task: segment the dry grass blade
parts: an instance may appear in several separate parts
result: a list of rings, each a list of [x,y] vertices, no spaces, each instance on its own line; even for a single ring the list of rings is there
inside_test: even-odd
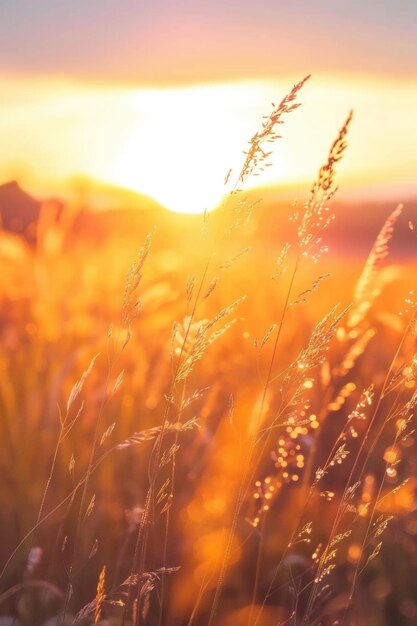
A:
[[[113,387],[112,394],[115,394],[119,390],[123,383],[124,379],[124,368],[118,375]]]
[[[346,138],[349,126],[352,120],[353,113],[351,110],[345,122],[341,128],[337,137],[333,143],[330,149],[327,161],[320,169],[317,181],[313,185],[311,192],[312,197],[316,196],[319,191],[325,192],[327,196],[333,195],[335,190],[336,190],[334,182],[335,170],[335,165],[340,161],[347,146]]]
[[[373,303],[380,293],[381,287],[378,281],[378,273],[382,263],[388,254],[388,245],[393,234],[395,225],[403,210],[403,205],[400,204],[390,215],[385,222],[378,235],[372,248],[356,287],[354,297],[354,305],[348,317],[348,326],[351,328],[360,324],[363,320]]]
[[[212,330],[216,324],[232,314],[239,304],[245,300],[245,297],[241,297],[230,305],[219,312],[209,321],[204,320],[192,323],[191,318],[187,318],[184,323],[184,327],[182,330],[177,324],[175,331],[178,346],[176,350],[180,355],[184,353],[185,357],[179,365],[175,380],[177,383],[187,379],[196,364],[203,356],[207,348],[223,335],[233,324],[235,320],[227,322],[217,330]],[[183,337],[188,337],[184,345]]]
[[[166,423],[163,429],[162,426],[154,427],[133,433],[130,437],[115,446],[114,450],[123,450],[132,446],[156,439],[157,435],[165,435],[171,432],[184,432],[199,427],[198,418],[193,418],[183,423]]]
[[[317,262],[321,255],[328,250],[328,246],[322,243],[322,233],[334,219],[334,214],[328,210],[327,203],[332,199],[338,188],[334,185],[335,166],[341,159],[347,146],[346,138],[353,115],[351,111],[331,147],[325,164],[320,168],[317,179],[312,186],[309,198],[303,208],[302,212],[296,211],[291,219],[299,225],[297,229],[299,248],[302,255],[311,257],[313,261]]]
[[[330,342],[335,335],[338,327],[348,311],[350,307],[345,308],[341,313],[337,314],[337,305],[317,324],[313,332],[306,347],[300,353],[293,366],[305,372],[324,362],[324,353],[327,349]]]
[[[113,422],[106,430],[103,434],[100,441],[100,446],[104,443],[107,438],[111,435],[116,425],[116,422]]]
[[[106,565],[104,565],[101,570],[98,581],[97,586],[96,594],[95,617],[94,624],[98,624],[100,619],[103,602],[105,598],[105,592],[106,570]]]
[[[114,448],[117,450],[123,450],[131,446],[143,443],[155,439],[161,432],[161,426],[155,427],[133,433],[131,436],[120,443]]]
[[[122,308],[122,323],[127,330],[127,334],[124,347],[129,340],[131,335],[131,325],[133,321],[137,316],[140,308],[140,301],[137,297],[137,291],[142,278],[142,270],[145,262],[149,255],[153,238],[155,231],[155,227],[147,236],[145,241],[136,259],[131,266],[128,272],[125,285]]]
[[[158,569],[154,572],[145,572],[141,574],[131,574],[121,585],[121,587],[126,586],[130,588],[131,587],[139,586],[138,601],[139,606],[141,607],[140,612],[142,620],[145,620],[149,611],[150,603],[150,595],[160,581],[162,576],[176,573],[180,569],[179,565],[178,567],[163,567]]]
[[[231,268],[243,257],[250,252],[251,248],[250,247],[246,247],[236,255],[230,259],[230,260],[223,264],[219,266],[220,271],[221,270],[226,270]]]
[[[280,137],[276,131],[276,127],[283,122],[282,117],[298,108],[300,104],[295,102],[297,95],[304,85],[310,76],[307,76],[294,86],[288,95],[285,96],[278,106],[273,105],[273,110],[262,125],[262,129],[254,134],[249,143],[249,148],[246,153],[246,158],[238,178],[238,184],[241,185],[245,183],[249,177],[259,175],[263,168],[268,165],[267,160],[272,151],[266,151],[263,147],[265,143],[271,143]]]
[[[99,355],[99,353],[93,357],[88,367],[84,372],[81,377],[74,385],[70,393],[67,403],[66,409],[68,414],[73,404],[81,392],[84,386],[86,380],[90,374]]]
[[[307,297],[318,290],[322,282],[332,275],[328,273],[321,276],[314,280],[310,288],[306,289],[297,295],[296,299],[290,303],[290,306],[294,306],[299,304],[303,304],[307,302]]]

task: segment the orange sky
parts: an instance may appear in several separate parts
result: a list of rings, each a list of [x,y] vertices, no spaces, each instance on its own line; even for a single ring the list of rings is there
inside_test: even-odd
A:
[[[2,101],[0,131],[7,149],[0,152],[0,181],[16,177],[35,191],[64,190],[79,176],[145,193],[173,210],[198,211],[215,206],[222,196],[224,176],[230,167],[239,169],[246,140],[257,130],[263,114],[269,113],[271,100],[277,101],[306,73],[314,74],[299,98],[304,104],[283,126],[284,139],[276,146],[273,166],[258,184],[305,185],[312,180],[349,108],[356,110],[347,156],[339,171],[343,193],[389,197],[400,201],[417,194],[416,169],[417,125],[413,117],[417,106],[417,46],[414,28],[417,11],[415,1],[364,0],[360,3],[296,0],[289,4],[275,0],[219,2],[157,0],[146,7],[132,0],[55,3],[45,0],[29,3],[15,0],[2,3],[0,74]]]

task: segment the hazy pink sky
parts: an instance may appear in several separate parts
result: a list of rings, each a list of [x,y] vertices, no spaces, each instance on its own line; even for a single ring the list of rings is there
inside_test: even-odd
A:
[[[417,76],[417,2],[413,0],[266,0],[83,0],[35,0],[3,0],[0,4],[0,73],[35,73],[93,77],[105,79],[127,79],[145,83],[218,80],[236,78],[276,77],[283,73],[329,72],[372,73],[399,76]]]

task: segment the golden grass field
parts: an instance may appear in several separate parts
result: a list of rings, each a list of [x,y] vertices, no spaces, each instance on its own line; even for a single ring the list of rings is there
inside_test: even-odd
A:
[[[285,117],[298,93],[293,90],[252,140],[245,163],[222,207],[207,216],[177,216],[151,211],[80,218],[79,210],[67,204],[56,219],[53,205],[44,205],[37,225],[36,246],[4,230],[0,236],[1,351],[0,355],[1,505],[1,624],[93,624],[246,626],[303,625],[399,626],[416,624],[416,447],[413,422],[416,402],[415,239],[412,211],[393,207],[369,227],[365,210],[349,218],[349,207],[339,207],[333,198],[349,121],[340,132],[311,190],[300,190],[298,206],[259,205],[237,188],[267,160],[262,146],[275,132],[275,118]],[[343,246],[334,233],[339,220],[350,225]]]

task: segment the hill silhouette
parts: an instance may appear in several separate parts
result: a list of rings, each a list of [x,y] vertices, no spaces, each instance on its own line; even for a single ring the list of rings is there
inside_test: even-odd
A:
[[[0,215],[1,225],[3,229],[9,232],[21,235],[30,242],[36,241],[36,226],[39,218],[41,203],[23,190],[16,180],[0,185]]]
[[[196,227],[201,226],[201,215],[178,214],[170,212],[153,200],[142,195],[101,185],[85,196],[77,208],[72,207],[70,219],[65,218],[65,228],[71,238],[87,238],[91,245],[101,245],[110,237],[117,240],[129,238],[140,240],[156,225],[158,229],[158,237],[180,247],[184,241],[193,237]],[[329,228],[326,236],[332,255],[348,257],[366,253],[372,245],[384,221],[395,207],[394,203],[386,201],[336,201],[331,204],[337,218]],[[248,203],[260,201],[255,210],[251,230],[264,246],[278,247],[288,239],[292,226],[287,218],[294,210],[290,201],[277,190],[269,188],[262,190],[253,190],[247,193]],[[0,185],[0,213],[1,227],[6,231],[22,236],[31,244],[35,244],[38,224],[45,202],[35,198],[22,189],[17,180]],[[406,201],[403,215],[397,224],[393,240],[393,252],[399,256],[416,256],[415,234],[409,228],[409,222],[417,221],[417,199]],[[60,219],[65,202],[55,201],[54,219]],[[103,206],[99,199],[105,199],[107,210],[98,210],[95,205]],[[216,220],[216,210],[212,216]]]

